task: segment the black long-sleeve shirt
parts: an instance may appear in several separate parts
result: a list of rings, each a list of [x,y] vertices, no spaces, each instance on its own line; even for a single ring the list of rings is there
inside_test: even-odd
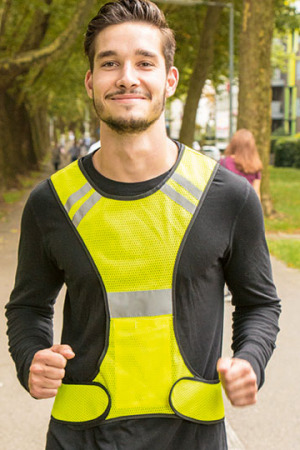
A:
[[[278,330],[279,300],[273,283],[260,203],[253,189],[247,181],[219,166],[201,208],[190,230],[179,261],[176,285],[177,298],[175,306],[178,334],[183,352],[194,370],[205,379],[217,379],[216,363],[221,353],[224,303],[222,298],[225,280],[232,293],[235,310],[233,316],[233,356],[248,360],[256,373],[259,387],[263,384],[265,367],[273,351]],[[62,336],[62,343],[71,345],[77,357],[67,363],[66,381],[73,382],[91,381],[97,373],[99,358],[105,346],[106,318],[104,299],[97,275],[89,256],[70,226],[48,180],[44,180],[32,193],[25,207],[22,220],[18,267],[15,286],[7,306],[8,330],[10,349],[22,385],[27,389],[29,369],[35,351],[52,346],[52,316],[56,297],[63,284],[67,285]],[[85,431],[76,431],[67,425],[50,422],[47,448],[51,450],[62,449],[146,450],[227,449],[224,424],[204,425],[166,418],[142,418],[110,422]],[[169,177],[169,172],[154,179],[138,183],[123,183],[109,180],[98,173],[93,166],[91,155],[87,155],[79,163],[82,171],[93,187],[110,196],[132,196],[150,191],[165,178]]]

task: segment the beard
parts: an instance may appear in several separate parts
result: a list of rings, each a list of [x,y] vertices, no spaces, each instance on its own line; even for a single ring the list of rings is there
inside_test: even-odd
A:
[[[96,100],[93,94],[93,102],[95,111],[97,115],[100,120],[108,125],[108,127],[119,134],[138,134],[146,130],[154,123],[158,120],[165,108],[165,91],[161,98],[154,103],[151,110],[151,116],[147,117],[138,118],[130,117],[126,118],[122,117],[112,116],[111,114],[107,114],[104,107],[102,101]],[[108,95],[106,98],[112,97],[118,94],[124,94],[122,91]],[[151,96],[143,94],[147,97],[147,99],[151,100]],[[127,107],[129,117],[130,116],[130,107]],[[139,92],[134,91],[129,93],[133,93],[137,94]]]

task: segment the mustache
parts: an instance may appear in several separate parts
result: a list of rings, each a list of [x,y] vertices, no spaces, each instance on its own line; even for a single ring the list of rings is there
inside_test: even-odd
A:
[[[105,97],[105,99],[109,99],[115,96],[119,95],[123,95],[127,94],[132,95],[139,95],[147,98],[150,99],[152,98],[150,94],[151,93],[147,93],[137,90],[132,90],[126,91],[128,90],[124,89],[107,94]]]

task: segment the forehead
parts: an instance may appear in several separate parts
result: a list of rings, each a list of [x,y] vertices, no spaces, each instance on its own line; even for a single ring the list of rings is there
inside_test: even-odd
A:
[[[95,38],[95,58],[100,52],[113,51],[119,54],[127,54],[134,53],[140,49],[147,50],[163,58],[163,53],[162,46],[163,36],[161,32],[157,27],[140,22],[129,22],[115,25],[111,25],[102,30]]]

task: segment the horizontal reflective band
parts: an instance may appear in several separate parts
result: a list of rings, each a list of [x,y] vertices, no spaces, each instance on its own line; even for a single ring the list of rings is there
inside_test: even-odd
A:
[[[88,182],[82,186],[79,190],[75,192],[69,197],[64,206],[67,211],[69,212],[73,205],[85,195],[92,189],[92,187]]]
[[[202,191],[198,188],[192,183],[187,179],[178,173],[175,172],[171,178],[184,188],[197,199],[200,200],[200,199],[202,195]]]
[[[72,220],[76,228],[84,217],[95,204],[100,200],[101,196],[99,193],[95,192],[81,205],[81,206],[75,214]]]
[[[105,418],[109,411],[110,405],[110,398],[105,388],[99,383],[95,383],[91,384],[63,384],[59,387],[52,410],[52,417],[57,420],[75,423],[80,423],[94,420],[101,417]]]
[[[172,314],[172,292],[170,288],[165,290],[137,291],[127,292],[107,293],[110,315],[112,318],[133,317],[142,317]]]
[[[170,396],[170,404],[174,412],[182,418],[185,418],[201,422],[213,422],[223,420],[225,414],[222,393],[221,384],[219,381],[213,382],[206,381],[193,378],[183,378],[176,382],[171,391]]]
[[[179,193],[177,191],[167,184],[166,183],[163,187],[162,185],[161,191],[165,194],[172,200],[181,206],[185,209],[192,214],[193,214],[196,208],[196,206],[182,195]]]

